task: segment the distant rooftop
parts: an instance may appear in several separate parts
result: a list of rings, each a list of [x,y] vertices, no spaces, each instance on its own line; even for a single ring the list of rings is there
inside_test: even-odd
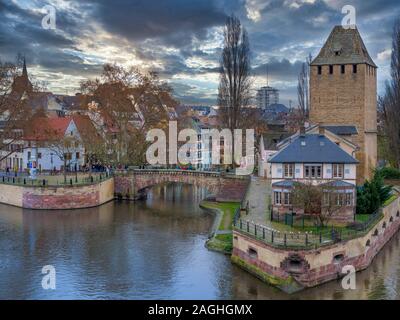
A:
[[[307,134],[303,136],[299,136],[292,142],[273,156],[270,160],[271,163],[341,163],[356,164],[359,162],[347,153],[336,144],[323,135],[315,134]]]
[[[345,29],[341,26],[335,26],[331,32],[326,42],[317,57],[312,61],[311,65],[349,64],[354,64],[365,63],[370,65],[376,67],[368,52],[359,32],[357,27],[353,28]]]

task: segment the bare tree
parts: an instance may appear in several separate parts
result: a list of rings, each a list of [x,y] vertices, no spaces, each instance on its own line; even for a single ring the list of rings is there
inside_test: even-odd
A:
[[[309,107],[310,99],[310,93],[309,86],[310,74],[311,54],[310,54],[307,59],[302,65],[302,67],[298,77],[298,83],[297,90],[299,107],[300,121],[304,122],[308,120],[310,105]]]
[[[338,194],[336,189],[328,184],[313,185],[310,181],[310,183],[296,183],[292,191],[291,198],[292,196],[292,203],[294,207],[303,211],[305,215],[311,216],[315,219],[317,226],[325,227],[333,215],[340,211],[343,206],[343,202],[346,199],[340,198],[344,194]]]
[[[249,107],[251,99],[251,95],[250,52],[248,36],[246,31],[238,18],[233,15],[227,18],[224,30],[224,41],[220,65],[220,80],[218,92],[218,103],[219,107],[218,112],[219,120],[221,127],[230,129],[232,133],[234,129],[245,128],[254,110]],[[233,154],[235,150],[232,148]]]
[[[386,135],[389,146],[388,150],[391,154],[391,158],[393,158],[396,167],[400,167],[400,147],[399,149],[400,141],[400,18],[395,23],[393,31],[392,42],[391,67],[391,80],[386,85],[386,91],[385,95],[381,101],[381,105],[383,110],[384,127],[384,131]]]

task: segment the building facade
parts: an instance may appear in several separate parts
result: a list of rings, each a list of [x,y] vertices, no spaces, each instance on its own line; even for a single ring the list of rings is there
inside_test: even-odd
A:
[[[257,90],[256,99],[257,104],[258,108],[263,109],[267,109],[270,105],[279,103],[279,90],[275,88],[268,86],[264,86]]]
[[[356,203],[356,174],[358,161],[336,143],[327,137],[323,128],[317,133],[301,133],[294,137],[279,150],[269,159],[272,190],[272,198],[271,200],[273,213],[281,215],[291,212],[301,215],[305,213],[299,208],[295,208],[291,198],[291,194],[296,184],[320,186],[333,194],[337,202],[339,209],[333,218],[337,221],[349,223],[353,220]]]
[[[311,63],[310,78],[310,121],[315,124],[341,126],[356,126],[356,133],[348,137],[352,142],[360,147],[355,156],[359,161],[357,173],[357,183],[363,183],[365,179],[370,178],[373,170],[377,164],[377,67],[369,55],[357,28],[351,29],[345,29],[340,26],[335,26],[319,54]]]

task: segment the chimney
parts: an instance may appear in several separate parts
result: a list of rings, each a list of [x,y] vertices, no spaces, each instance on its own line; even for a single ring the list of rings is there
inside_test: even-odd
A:
[[[325,136],[325,128],[323,126],[319,126],[319,136]]]

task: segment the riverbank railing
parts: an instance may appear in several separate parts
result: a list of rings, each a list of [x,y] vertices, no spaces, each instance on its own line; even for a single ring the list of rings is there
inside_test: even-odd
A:
[[[8,185],[42,187],[69,186],[86,185],[96,184],[112,178],[113,175],[110,173],[104,172],[99,174],[85,175],[80,174],[76,175],[67,175],[65,180],[64,175],[55,175],[41,176],[39,175],[36,179],[32,179],[28,176],[16,176],[6,175],[0,176],[0,184],[6,184]]]
[[[343,241],[350,240],[364,235],[369,231],[380,221],[383,216],[382,210],[379,210],[371,215],[368,220],[346,227],[340,228],[332,226],[308,231],[300,231],[296,230],[288,231],[274,229],[246,220],[238,218],[234,220],[234,229],[240,232],[248,235],[256,239],[276,247],[289,248],[295,248],[299,249],[304,248],[310,248],[328,245]]]

